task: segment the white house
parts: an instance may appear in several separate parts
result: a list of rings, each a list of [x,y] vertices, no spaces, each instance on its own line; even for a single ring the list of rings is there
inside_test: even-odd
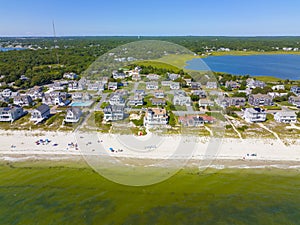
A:
[[[159,88],[158,83],[159,82],[155,82],[153,81],[151,82],[146,82],[146,89],[149,90],[157,90]]]
[[[198,101],[199,107],[206,107],[210,106],[210,107],[214,106],[214,101],[212,101],[208,99],[199,99],[199,103]]]
[[[164,87],[170,87],[170,85],[174,82],[172,81],[161,81],[161,85]]]
[[[272,90],[278,90],[276,91],[281,90],[285,90],[285,86],[283,85],[274,85],[273,87],[272,85]]]
[[[145,125],[143,126],[150,128],[156,126],[162,126],[167,125],[168,121],[168,116],[166,110],[167,109],[155,108],[148,108],[145,115],[143,124]]]
[[[33,102],[32,98],[28,95],[25,95],[21,96],[15,96],[13,99],[13,103],[14,105],[23,106],[30,106]]]
[[[124,113],[124,106],[114,105],[115,106],[109,105],[103,109],[104,115],[104,119],[106,122],[111,121],[115,121],[124,119],[125,114]]]
[[[9,89],[4,89],[2,92],[2,96],[5,97],[10,98],[12,94],[12,91]]]
[[[116,82],[109,82],[108,85],[108,90],[113,90],[113,91],[117,90],[118,86],[118,83]]]
[[[160,77],[160,75],[154,74],[149,74],[145,77],[149,80],[158,80]]]
[[[66,73],[62,76],[64,77],[62,78],[71,79],[73,80],[78,78],[78,75],[77,74],[73,72],[68,72],[70,73]]]
[[[161,90],[157,90],[155,91],[154,92],[154,97],[159,99],[160,98],[164,98],[165,96],[164,92]]]
[[[246,108],[244,112],[243,118],[248,122],[263,122],[267,119],[266,118],[267,113],[265,111],[260,108]]]
[[[173,104],[175,105],[186,106],[190,106],[191,104],[191,99],[189,95],[188,97],[184,91],[176,91],[173,99]]]
[[[128,105],[133,106],[142,106],[144,104],[143,100],[143,96],[139,95],[133,95],[135,96],[131,96],[128,102]]]
[[[24,112],[22,107],[3,107],[1,108],[0,109],[0,122],[12,122],[20,118],[26,114],[26,112]]]
[[[169,79],[174,81],[175,80],[181,77],[180,76],[179,74],[169,73],[168,72],[168,77]]]
[[[288,100],[289,103],[292,104],[297,107],[300,108],[300,96],[290,96]]]
[[[170,85],[170,89],[173,90],[179,90],[180,88],[180,83],[178,82],[172,82]]]
[[[31,116],[30,120],[34,122],[40,122],[45,119],[47,119],[50,115],[50,109],[48,105],[44,104],[41,105],[37,108],[33,110],[32,109]]]
[[[68,123],[77,123],[79,121],[82,114],[82,112],[80,108],[77,108],[73,107],[68,109],[66,114],[65,119],[64,121]]]
[[[284,123],[296,123],[297,121],[297,117],[295,112],[293,111],[280,111],[275,113],[274,118],[277,122]]]
[[[207,82],[206,84],[206,88],[209,89],[217,89],[217,82]]]
[[[110,97],[109,101],[110,105],[119,105],[124,106],[125,104],[125,100],[121,94],[113,93]]]

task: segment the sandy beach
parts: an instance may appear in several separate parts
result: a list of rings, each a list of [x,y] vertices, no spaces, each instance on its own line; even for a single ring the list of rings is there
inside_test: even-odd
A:
[[[287,146],[275,139],[239,139],[227,138],[220,141],[219,146],[215,145],[210,146],[213,150],[208,150],[211,143],[209,138],[194,137],[193,149],[176,150],[177,147],[182,140],[180,136],[166,136],[159,139],[160,143],[157,145],[154,144],[150,145],[144,137],[135,137],[128,142],[132,143],[135,142],[144,143],[144,147],[137,149],[123,142],[122,138],[127,141],[127,136],[114,135],[112,134],[98,134],[98,138],[95,140],[96,134],[78,134],[63,132],[23,131],[0,131],[0,138],[1,142],[0,149],[0,160],[14,161],[44,159],[49,160],[61,160],[80,159],[84,155],[102,155],[125,159],[157,160],[162,159],[178,159],[180,158],[189,159],[190,164],[196,164],[201,160],[212,160],[211,167],[237,167],[246,168],[249,166],[266,166],[287,165],[293,168],[300,167],[300,141],[296,140],[289,142],[293,143]],[[153,144],[151,137],[148,141]]]

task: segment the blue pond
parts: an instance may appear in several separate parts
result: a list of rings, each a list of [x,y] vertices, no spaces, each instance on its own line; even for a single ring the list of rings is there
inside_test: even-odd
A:
[[[208,70],[204,64],[203,66],[203,60],[211,70],[217,72],[224,72],[237,75],[247,75],[247,74],[255,76],[272,76],[283,79],[298,80],[300,79],[300,55],[295,55],[279,54],[277,55],[260,55],[238,56],[208,56],[210,57],[199,59],[201,58],[193,59],[187,62],[186,69],[197,70]]]

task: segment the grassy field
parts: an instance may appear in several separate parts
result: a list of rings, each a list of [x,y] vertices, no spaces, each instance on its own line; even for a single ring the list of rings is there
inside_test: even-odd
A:
[[[252,76],[258,80],[268,83],[269,82],[280,82],[285,80],[278,78],[271,76]]]
[[[186,61],[192,60],[192,59],[196,58],[200,58],[200,56],[198,56],[190,54],[183,54],[181,55],[168,55],[162,57],[162,58],[155,60],[157,61],[167,63],[167,64],[175,66],[175,67],[183,69],[187,64],[186,65]]]

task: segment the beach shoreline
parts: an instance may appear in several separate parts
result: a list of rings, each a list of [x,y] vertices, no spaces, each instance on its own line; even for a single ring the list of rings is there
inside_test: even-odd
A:
[[[165,143],[159,148],[143,152],[138,152],[127,149],[121,143],[117,141],[117,136],[110,134],[99,134],[99,138],[102,142],[93,140],[95,147],[99,146],[108,151],[104,152],[91,151],[89,152],[80,150],[83,144],[77,146],[77,142],[83,141],[92,143],[87,139],[79,140],[73,132],[53,132],[31,131],[0,131],[0,138],[1,142],[0,151],[0,161],[12,162],[19,161],[34,161],[38,160],[59,161],[82,161],[87,156],[102,156],[107,158],[120,160],[125,162],[129,162],[139,161],[139,164],[150,164],[159,160],[179,160],[184,159],[188,161],[187,166],[202,166],[199,162],[208,161],[205,166],[220,168],[237,167],[241,168],[254,167],[300,168],[300,141],[296,140],[291,141],[290,145],[286,146],[282,143],[273,139],[245,139],[243,140],[231,138],[223,138],[218,150],[215,154],[210,154],[207,150],[209,142],[208,138],[198,138],[197,145],[194,151],[185,155],[176,155],[172,149],[172,145],[176,145],[175,140],[180,137],[167,136],[163,139]],[[122,148],[122,152],[111,152],[107,149],[111,146],[116,149]],[[49,143],[44,141],[49,139]]]

